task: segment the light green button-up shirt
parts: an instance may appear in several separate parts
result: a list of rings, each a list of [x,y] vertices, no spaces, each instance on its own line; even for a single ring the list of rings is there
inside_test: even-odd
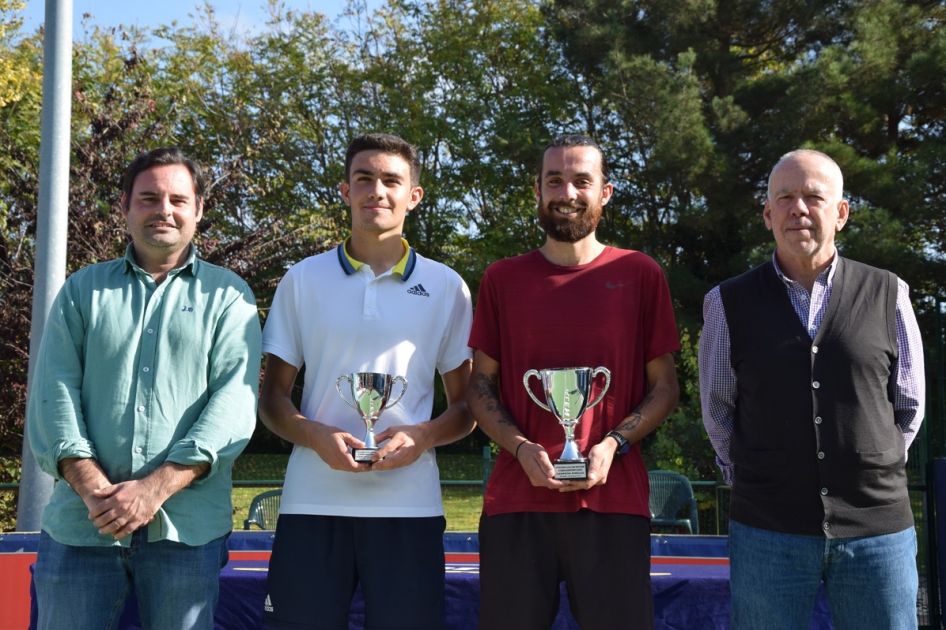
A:
[[[80,496],[59,476],[58,461],[67,458],[95,458],[113,484],[144,477],[166,462],[188,465],[210,464],[209,470],[191,485],[167,499],[148,528],[148,540],[171,540],[197,546],[229,533],[232,525],[231,470],[233,461],[247,444],[255,425],[261,351],[261,332],[255,299],[248,285],[234,273],[197,259],[193,245],[186,265],[172,271],[160,286],[135,263],[130,245],[124,258],[83,268],[68,278],[49,313],[27,411],[30,445],[41,468],[58,480],[42,518],[41,528],[60,543],[79,546],[129,545],[131,536],[118,541],[98,533]]]

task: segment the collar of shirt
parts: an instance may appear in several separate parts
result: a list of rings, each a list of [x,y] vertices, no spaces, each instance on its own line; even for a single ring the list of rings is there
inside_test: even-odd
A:
[[[391,270],[391,274],[397,274],[403,282],[407,281],[413,272],[416,262],[416,254],[404,237],[401,241],[404,248],[404,254],[397,264]],[[339,261],[346,275],[351,275],[361,269],[366,263],[354,259],[347,251],[347,246],[351,237],[349,236],[345,240],[338,248],[339,256]]]
[[[183,265],[170,271],[168,275],[173,276],[185,270],[186,270],[192,275],[196,275],[197,257],[197,250],[193,243],[188,244],[190,251],[187,259]],[[150,276],[151,274],[141,268],[137,263],[134,257],[134,244],[129,242],[124,256],[125,266],[125,272],[132,271]]]
[[[818,275],[815,282],[830,287],[833,283],[834,275],[837,267],[838,255],[837,251],[835,251],[833,258],[827,269]],[[772,261],[776,272],[778,276],[788,288],[797,287],[801,285],[787,276],[783,273],[779,266],[776,255],[777,249],[772,256]]]
[[[833,259],[827,268],[817,277],[810,293],[799,283],[785,276],[778,265],[777,259],[774,253],[772,259],[776,272],[785,286],[790,301],[800,322],[813,340],[816,336],[826,312],[829,299],[832,291],[834,275],[837,267],[838,255],[835,251]]]

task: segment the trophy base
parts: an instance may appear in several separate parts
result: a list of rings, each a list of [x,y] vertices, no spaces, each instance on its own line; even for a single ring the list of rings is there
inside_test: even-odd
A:
[[[586,480],[588,475],[589,460],[554,460],[553,465],[555,472],[554,479],[561,480]]]
[[[380,449],[377,448],[352,448],[352,456],[355,461],[361,463],[367,463],[372,461],[372,455]]]

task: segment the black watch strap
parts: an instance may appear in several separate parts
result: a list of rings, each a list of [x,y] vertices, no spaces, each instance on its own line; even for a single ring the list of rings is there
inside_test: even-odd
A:
[[[618,446],[614,454],[615,459],[619,458],[629,451],[630,443],[623,435],[616,431],[611,431],[604,437],[611,437],[617,442]]]

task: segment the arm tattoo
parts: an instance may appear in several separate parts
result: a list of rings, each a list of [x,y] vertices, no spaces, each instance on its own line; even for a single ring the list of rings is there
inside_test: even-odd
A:
[[[482,373],[478,373],[473,386],[474,391],[478,398],[482,399],[486,399],[485,408],[488,412],[495,413],[499,415],[496,423],[519,428],[508,412],[500,402],[498,375],[494,374],[487,375]]]
[[[642,420],[641,412],[648,403],[653,400],[653,394],[648,394],[642,401],[617,429],[618,430],[631,430],[637,427]]]

